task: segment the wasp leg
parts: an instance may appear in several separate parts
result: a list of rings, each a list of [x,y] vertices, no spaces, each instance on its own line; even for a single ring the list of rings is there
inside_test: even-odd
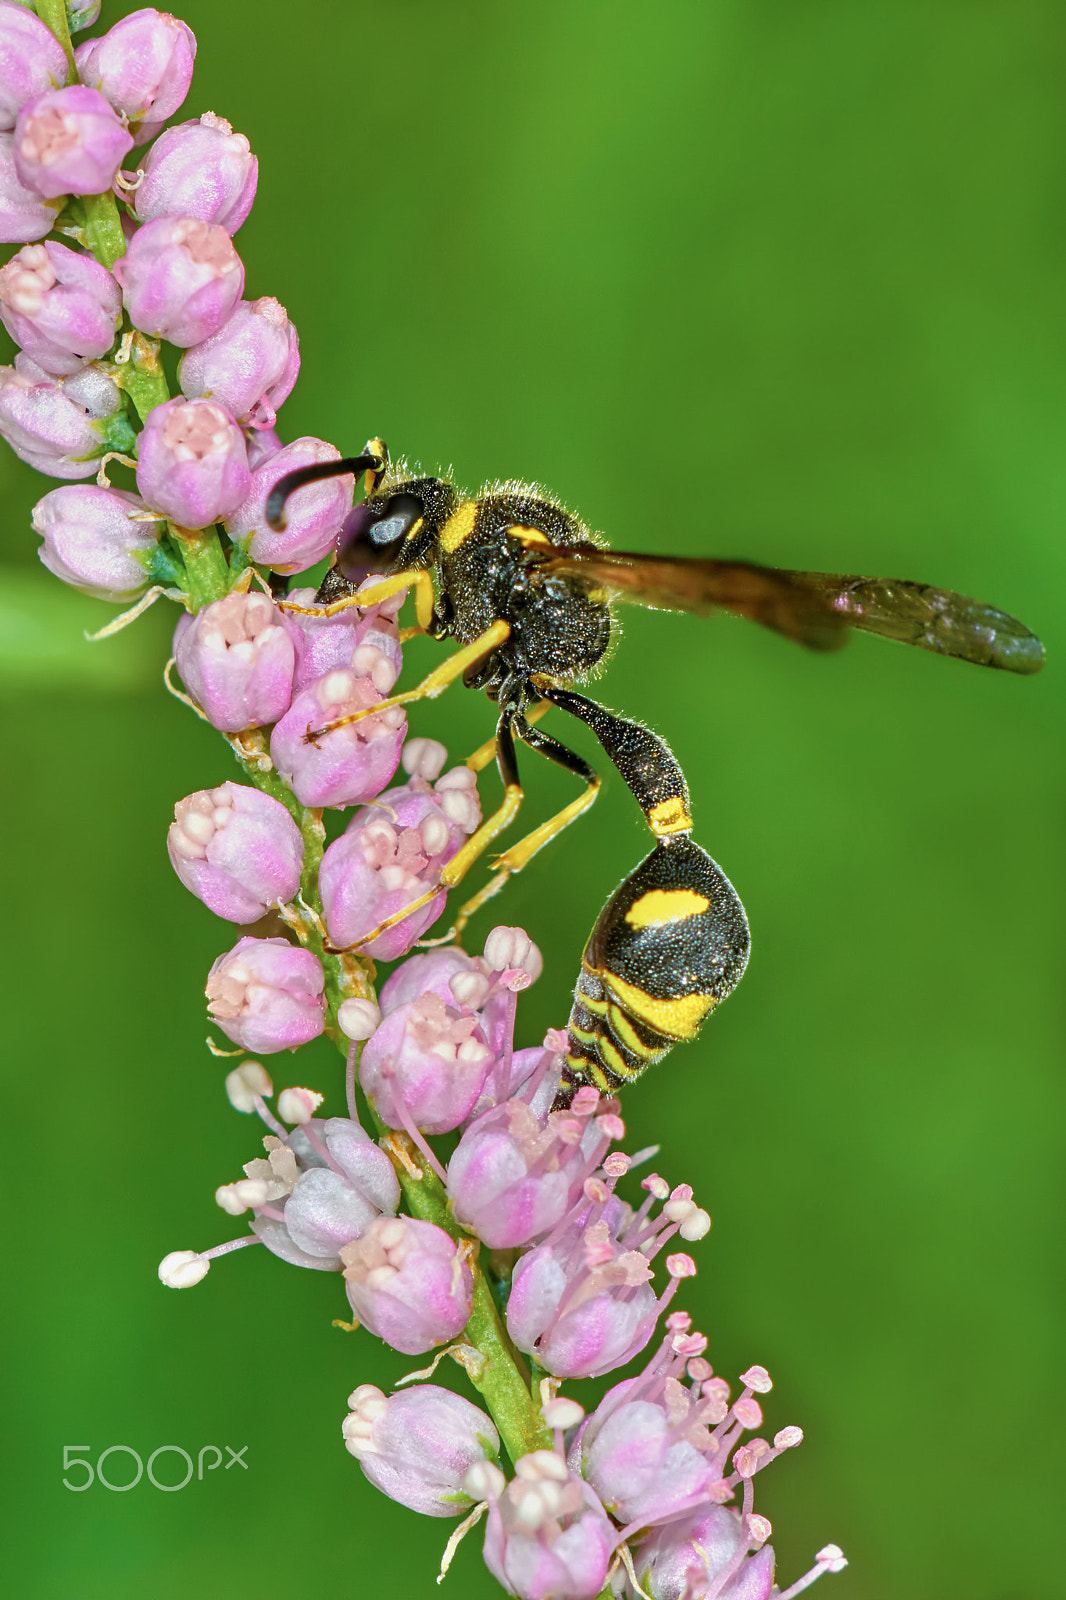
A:
[[[545,685],[539,691],[555,705],[586,722],[593,730],[605,751],[634,795],[651,830],[658,840],[667,841],[674,835],[690,833],[692,826],[688,787],[678,762],[663,739],[637,722],[622,717],[571,691]]]
[[[457,885],[493,841],[514,819],[524,798],[517,767],[512,729],[516,714],[511,707],[501,713],[494,742],[504,793],[500,806],[480,826],[442,870],[439,882],[420,897],[384,921],[349,948],[354,950],[362,948],[430,902],[443,890],[449,890]]]
[[[475,772],[483,771],[497,756],[497,741],[495,734],[467,758],[464,764]],[[524,719],[527,724],[539,720],[550,708],[550,702],[543,700],[536,703],[524,713]]]
[[[495,651],[510,635],[510,625],[501,619],[492,624],[483,634],[448,658],[414,688],[332,721],[319,728],[306,730],[305,741],[311,743],[326,734],[392,708],[427,698],[435,698],[470,667]]]
[[[428,631],[432,622],[434,599],[432,578],[426,569],[416,569],[398,573],[382,579],[371,588],[365,588],[325,606],[305,607],[282,601],[279,609],[297,614],[329,618],[352,606],[365,609],[378,604],[405,589],[414,589],[417,622],[422,633]]]
[[[601,780],[591,767],[561,743],[531,726],[529,716],[515,719],[514,731],[523,743],[582,778],[587,787],[580,796],[508,849],[494,862],[494,876],[476,895],[462,906],[455,922],[455,933],[458,938],[469,918],[501,890],[511,875],[523,869],[539,851],[593,804],[597,796]],[[538,714],[547,707],[547,702],[541,702],[535,709]]]

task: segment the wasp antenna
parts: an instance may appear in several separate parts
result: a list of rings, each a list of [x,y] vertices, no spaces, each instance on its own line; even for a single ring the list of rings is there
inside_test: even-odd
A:
[[[278,532],[284,531],[286,525],[285,506],[288,499],[296,490],[310,483],[332,477],[353,474],[358,478],[365,472],[376,475],[384,470],[385,460],[381,454],[365,453],[361,456],[313,464],[293,471],[280,478],[271,491],[266,504],[266,520],[270,527]]]

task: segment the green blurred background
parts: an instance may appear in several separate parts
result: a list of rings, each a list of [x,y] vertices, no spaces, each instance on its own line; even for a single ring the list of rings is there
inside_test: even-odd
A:
[[[802,1423],[808,1439],[759,1483],[785,1586],[831,1538],[852,1558],[826,1600],[1027,1600],[1062,1592],[1054,1527],[1061,1513],[1059,1196],[1062,904],[1062,679],[1066,14],[1050,0],[897,3],[548,0],[190,3],[181,9],[200,41],[189,115],[216,109],[249,136],[262,164],[257,207],[238,237],[251,295],[278,295],[300,328],[305,369],[282,424],[357,449],[369,433],[470,485],[497,475],[540,479],[622,547],[725,554],[801,567],[914,576],[985,598],[1019,615],[1049,643],[1049,670],[1027,682],[857,637],[843,657],[817,658],[743,624],[633,612],[599,693],[666,734],[689,774],[699,836],[743,892],[755,935],[749,976],[706,1033],[625,1097],[632,1138],[662,1141],[661,1171],[691,1184],[716,1221],[685,1299],[726,1376],[757,1359],[775,1374],[768,1424]],[[162,844],[175,799],[235,774],[222,742],[161,691],[172,614],[157,611],[111,645],[81,643],[111,613],[62,589],[36,565],[27,514],[46,483],[3,451],[3,590],[9,1085],[10,1179],[7,1470],[15,1507],[7,1580],[20,1597],[217,1597],[254,1586],[285,1594],[429,1595],[448,1525],[411,1515],[373,1492],[339,1442],[347,1392],[416,1364],[329,1325],[345,1308],[338,1282],[251,1251],[219,1265],[193,1294],[161,1290],[154,1267],[166,1249],[214,1244],[233,1230],[211,1196],[256,1150],[256,1128],[229,1110],[203,1041],[202,978],[231,935],[173,880]],[[613,775],[592,819],[571,830],[497,906],[544,948],[546,975],[521,1004],[523,1043],[564,1022],[582,942],[605,896],[648,846],[636,807]],[[178,1494],[63,1489],[62,1446],[248,1445],[248,1470],[219,1471]],[[490,732],[490,707],[460,690],[410,721],[464,754]],[[323,1040],[278,1074],[340,1093],[338,1060]],[[565,776],[527,757],[531,821],[571,796]],[[496,1593],[471,1539],[448,1579],[453,1595]],[[412,671],[440,658],[414,646]]]

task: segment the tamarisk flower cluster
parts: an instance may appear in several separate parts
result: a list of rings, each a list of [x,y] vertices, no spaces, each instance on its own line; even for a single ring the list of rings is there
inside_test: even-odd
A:
[[[444,1552],[444,1573],[460,1536],[484,1518],[484,1561],[506,1590],[524,1600],[586,1600],[605,1592],[664,1600],[787,1600],[845,1560],[832,1544],[790,1589],[775,1588],[770,1522],[754,1510],[754,1476],[803,1437],[793,1425],[762,1438],[766,1370],[750,1367],[735,1398],[675,1296],[697,1267],[688,1251],[711,1227],[687,1183],[673,1185],[618,1148],[626,1133],[618,1102],[586,1087],[556,1109],[567,1034],[552,1029],[537,1049],[514,1049],[517,996],[541,975],[541,954],[521,928],[495,927],[477,957],[452,944],[415,951],[446,907],[441,874],[482,819],[474,764],[448,765],[441,742],[409,734],[403,709],[382,706],[403,670],[398,596],[353,605],[334,616],[315,614],[313,586],[280,600],[286,580],[330,554],[352,502],[352,477],[307,485],[292,496],[284,532],[267,526],[265,503],[283,473],[341,456],[325,439],[281,440],[279,414],[300,372],[297,331],[275,298],[245,299],[245,268],[232,241],[254,201],[258,167],[247,140],[213,112],[166,127],[185,102],[197,47],[185,22],[147,7],[73,49],[69,31],[95,23],[99,5],[42,0],[35,11],[0,0],[0,238],[21,246],[0,272],[0,317],[21,352],[0,374],[0,432],[21,459],[61,482],[33,511],[42,562],[61,580],[97,597],[134,605],[106,634],[164,594],[184,607],[172,648],[185,702],[225,737],[246,781],[221,778],[177,801],[165,845],[179,880],[239,934],[206,975],[207,1015],[241,1059],[225,1079],[230,1105],[266,1125],[261,1150],[215,1191],[220,1208],[247,1228],[222,1245],[169,1252],[158,1274],[173,1289],[199,1284],[216,1258],[259,1243],[285,1266],[337,1273],[355,1326],[408,1356],[437,1355],[389,1395],[366,1383],[351,1392],[341,1436],[372,1485],[418,1513],[462,1520]],[[326,1033],[345,1057],[344,1101],[296,1083],[277,1094],[259,1057],[295,1050]],[[588,1413],[561,1385],[611,1375],[640,1360]],[[445,1355],[461,1365],[486,1409],[431,1381]],[[161,343],[176,347],[179,395],[169,393]],[[117,455],[137,488],[112,488],[106,468]],[[372,714],[309,739],[308,733],[356,711]],[[374,961],[400,962],[375,994]]]

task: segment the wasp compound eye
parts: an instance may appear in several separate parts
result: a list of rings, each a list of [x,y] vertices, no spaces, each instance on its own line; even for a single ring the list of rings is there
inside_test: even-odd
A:
[[[399,548],[419,525],[423,516],[423,506],[419,497],[401,492],[383,501],[366,500],[355,506],[344,522],[339,542],[336,566],[343,577],[358,584],[368,574],[380,572],[390,565]]]

